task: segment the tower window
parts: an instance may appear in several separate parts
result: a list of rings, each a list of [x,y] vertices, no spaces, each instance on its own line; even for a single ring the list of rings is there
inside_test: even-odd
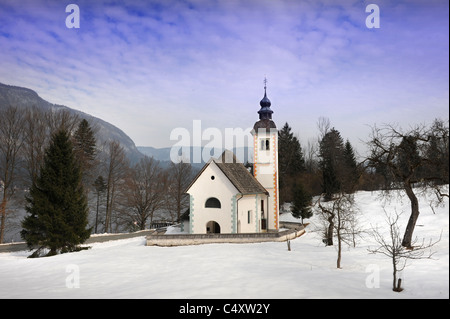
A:
[[[263,150],[270,150],[270,139],[268,138],[263,138],[262,140],[261,138],[260,149]]]
[[[217,198],[211,197],[212,198],[208,198],[205,203],[205,208],[221,208],[221,204],[219,200]]]

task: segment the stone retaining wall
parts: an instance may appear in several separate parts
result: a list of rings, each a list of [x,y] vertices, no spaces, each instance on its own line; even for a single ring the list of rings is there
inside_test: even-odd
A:
[[[247,243],[270,242],[278,242],[290,240],[300,236],[305,232],[303,224],[283,222],[279,224],[281,228],[287,228],[287,229],[279,232],[257,233],[224,234],[175,234],[161,235],[157,234],[146,236],[146,246],[174,246],[193,245],[215,243]]]

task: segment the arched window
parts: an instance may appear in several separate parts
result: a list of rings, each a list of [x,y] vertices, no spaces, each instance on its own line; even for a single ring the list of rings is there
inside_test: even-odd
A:
[[[205,208],[221,208],[221,204],[220,202],[217,198],[211,197],[210,199],[209,197],[205,203]]]

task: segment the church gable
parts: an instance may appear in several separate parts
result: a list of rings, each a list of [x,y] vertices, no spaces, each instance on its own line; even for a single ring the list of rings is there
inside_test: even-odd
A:
[[[240,230],[248,229],[252,232],[261,230],[259,227],[261,210],[258,206],[261,199],[266,198],[268,193],[246,168],[243,164],[237,161],[233,153],[225,151],[220,158],[209,161],[198,174],[186,191],[190,196],[191,205],[189,218],[190,226],[189,228],[191,233],[205,233],[209,232],[232,233],[236,233]],[[245,225],[240,222],[241,219],[246,219]],[[236,204],[240,200],[240,207]],[[245,210],[245,216],[242,214]]]
[[[209,161],[205,166],[188,189],[191,203],[190,216],[190,233],[199,234],[211,232],[212,233],[233,233],[233,225],[232,223],[234,211],[234,200],[238,191],[213,161]]]
[[[237,188],[233,184],[213,160],[206,164],[194,179],[191,184],[186,191],[186,193],[193,194],[205,193],[218,195],[225,192],[229,194],[239,192]]]

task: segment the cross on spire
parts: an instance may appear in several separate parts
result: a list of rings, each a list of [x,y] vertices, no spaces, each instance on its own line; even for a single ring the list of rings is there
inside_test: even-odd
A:
[[[267,84],[267,80],[266,75],[263,82],[264,82],[264,88],[266,91]]]

